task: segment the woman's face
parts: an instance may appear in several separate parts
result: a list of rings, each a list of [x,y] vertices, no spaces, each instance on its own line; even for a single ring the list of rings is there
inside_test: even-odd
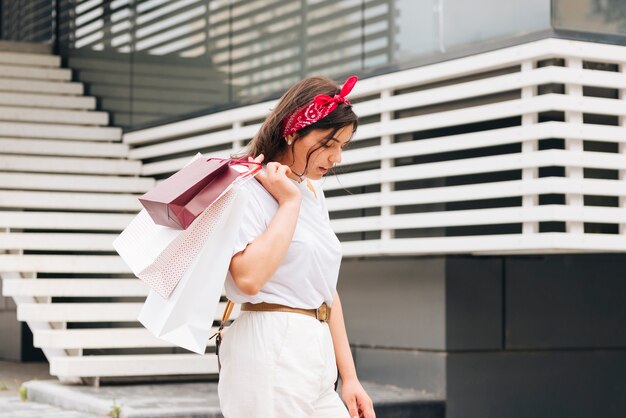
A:
[[[314,180],[318,180],[332,168],[334,164],[338,164],[342,161],[341,154],[352,137],[352,124],[339,129],[331,139],[329,136],[333,130],[313,130],[303,137],[293,143],[294,152],[292,157],[291,145],[289,146],[284,154],[278,160],[281,164],[288,165],[295,173],[300,174]],[[307,168],[307,155],[310,149],[316,149],[312,152]],[[295,135],[293,134],[286,139],[293,140]]]

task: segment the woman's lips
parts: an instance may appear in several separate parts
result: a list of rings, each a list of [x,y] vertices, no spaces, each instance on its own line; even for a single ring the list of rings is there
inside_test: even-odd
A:
[[[323,175],[324,174],[328,171],[328,169],[323,167],[319,167],[319,169]]]

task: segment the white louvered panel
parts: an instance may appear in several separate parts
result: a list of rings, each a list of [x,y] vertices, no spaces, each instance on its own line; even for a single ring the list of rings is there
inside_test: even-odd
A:
[[[626,196],[626,181],[622,180],[585,179],[581,181],[575,181],[565,178],[548,177],[529,180],[518,180],[456,186],[437,187],[422,189],[369,193],[327,198],[326,200],[329,211],[335,211],[384,206],[396,206],[465,201],[530,195],[580,193],[590,195],[615,196]]]
[[[426,255],[467,253],[479,255],[495,254],[541,254],[578,252],[582,253],[599,252],[623,252],[626,247],[626,237],[619,235],[591,234],[576,235],[565,233],[540,233],[532,234],[485,235],[475,236],[443,237],[413,238],[396,239],[384,241],[376,240],[351,241],[342,243],[343,255],[347,257],[391,255],[409,255],[422,254]]]
[[[616,223],[621,221],[626,215],[626,210],[622,208],[598,207],[572,207],[560,205],[542,205],[544,206],[496,208],[469,210],[443,211],[426,213],[392,215],[387,217],[373,216],[336,220],[330,222],[336,233],[371,231],[385,229],[403,229],[481,225],[507,224],[511,223],[559,221],[581,222],[603,222]]]
[[[343,174],[336,177],[331,176],[325,180],[323,185],[325,190],[333,190],[375,184],[385,181],[402,181],[435,178],[458,175],[485,173],[519,169],[530,167],[537,167],[557,165],[566,166],[623,169],[626,165],[626,160],[616,154],[593,152],[579,152],[554,149],[521,154],[517,153],[421,164],[393,167],[383,172],[379,169]]]

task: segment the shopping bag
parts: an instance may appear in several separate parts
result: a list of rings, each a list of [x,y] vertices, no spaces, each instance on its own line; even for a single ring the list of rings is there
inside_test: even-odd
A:
[[[234,164],[240,167],[248,167],[248,171],[253,172],[260,169],[260,163],[250,162],[245,158],[236,160],[217,158],[209,158],[201,156],[189,164],[140,197],[139,200],[155,223],[177,229],[187,229],[191,224],[203,211],[229,188],[236,179],[242,176],[242,171],[234,168]]]
[[[164,299],[155,291],[151,289],[138,317],[139,322],[155,336],[165,341],[199,354],[204,354],[228,270],[239,227],[248,198],[247,194],[238,187],[234,187],[207,210],[208,216],[201,220],[210,218],[214,225],[211,233],[203,242],[202,247],[168,299]]]
[[[204,242],[196,239],[210,229],[211,225],[204,222],[197,222],[198,218],[185,230],[172,228],[155,224],[145,209],[142,209],[131,222],[114,241],[113,245],[115,249],[137,277],[145,282],[163,298],[168,298],[199,251]],[[237,184],[242,184],[252,177],[246,174],[228,187],[226,192]],[[192,162],[204,157],[198,153]],[[239,166],[235,166],[234,169],[240,170]],[[199,217],[205,216],[203,212]]]

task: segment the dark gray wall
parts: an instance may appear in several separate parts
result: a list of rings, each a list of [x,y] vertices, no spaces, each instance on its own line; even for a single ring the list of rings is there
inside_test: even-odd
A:
[[[345,260],[342,266],[338,287],[341,296],[347,328],[360,378],[423,390],[446,398],[446,417],[451,418],[626,417],[626,268],[626,254],[574,254],[566,255],[493,257],[452,256],[444,257],[415,257]]]

